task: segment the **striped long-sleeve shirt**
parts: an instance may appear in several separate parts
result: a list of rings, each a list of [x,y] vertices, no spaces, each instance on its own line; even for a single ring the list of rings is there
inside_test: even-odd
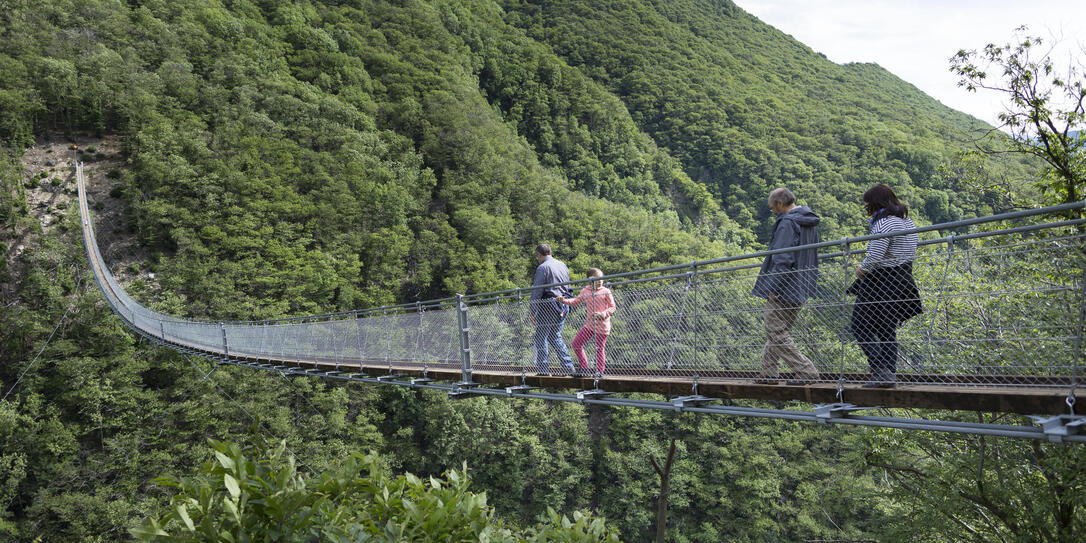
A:
[[[862,269],[869,271],[882,267],[892,267],[899,266],[914,260],[917,252],[918,238],[917,234],[912,233],[907,235],[893,236],[871,240],[868,245],[867,255],[861,264]],[[871,234],[881,234],[917,228],[911,219],[898,217],[893,215],[887,215],[875,221],[871,228]]]

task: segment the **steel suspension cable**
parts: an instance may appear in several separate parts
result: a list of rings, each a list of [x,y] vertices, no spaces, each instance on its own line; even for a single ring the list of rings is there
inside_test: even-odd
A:
[[[229,394],[210,377],[215,370],[214,366],[211,372],[205,374],[202,368],[192,360],[192,357],[186,354],[184,356],[197,371],[204,376],[200,381],[207,381],[221,394],[225,397],[237,407],[255,423],[265,431],[267,436],[275,437],[274,434],[263,421],[259,420],[253,415],[248,410]],[[292,457],[309,471],[311,475],[316,475],[316,472],[307,464],[282,440],[287,451]]]
[[[24,377],[34,365],[51,341],[78,299],[78,295],[79,289],[82,284],[82,279],[80,276],[73,294],[73,298],[66,310],[58,320],[54,328],[38,352],[27,366],[20,374],[13,385],[7,390],[2,398],[0,398],[0,402],[5,401],[12,392],[21,382]]]
[[[312,410],[315,414],[321,418],[330,429],[331,425],[327,418],[309,399],[307,395],[301,393],[297,385],[296,385],[288,379],[285,373],[281,371],[275,372],[293,388],[295,395],[300,396]]]

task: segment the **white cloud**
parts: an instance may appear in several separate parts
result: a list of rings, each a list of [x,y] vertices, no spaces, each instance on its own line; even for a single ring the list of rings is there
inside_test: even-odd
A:
[[[957,86],[957,78],[949,70],[949,58],[961,49],[980,49],[989,43],[1007,43],[1014,40],[1014,29],[1023,25],[1029,26],[1029,34],[1045,38],[1049,44],[1060,42],[1062,51],[1081,54],[1086,40],[1086,17],[1081,16],[1082,0],[1035,0],[1031,2],[1008,0],[733,0],[742,8],[768,24],[792,36],[837,63],[856,62],[875,62],[950,107],[966,112],[992,124],[997,124],[996,114],[1002,110],[1001,97],[994,93],[971,93]]]

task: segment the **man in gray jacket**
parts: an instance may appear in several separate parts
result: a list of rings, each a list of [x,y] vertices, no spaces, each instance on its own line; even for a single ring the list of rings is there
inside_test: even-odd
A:
[[[763,384],[777,384],[779,361],[783,360],[795,372],[796,378],[787,384],[805,384],[820,377],[818,371],[810,360],[801,353],[790,336],[790,330],[804,302],[816,293],[818,274],[817,251],[813,248],[767,255],[751,293],[767,300],[764,315],[767,338],[763,353],[762,369],[756,382]],[[777,188],[769,194],[768,203],[771,210],[777,217],[768,250],[782,249],[817,243],[819,239],[817,228],[820,218],[805,206],[796,206],[794,194],[786,188]]]
[[[534,337],[535,354],[534,359],[539,375],[550,375],[548,359],[548,345],[554,348],[561,365],[560,374],[569,375],[574,374],[574,367],[569,353],[562,336],[562,330],[569,308],[555,300],[560,297],[566,298],[571,297],[572,293],[568,283],[570,279],[567,265],[551,256],[551,247],[547,244],[539,244],[534,254],[538,264],[532,281],[533,287],[530,297],[531,322],[536,326]]]

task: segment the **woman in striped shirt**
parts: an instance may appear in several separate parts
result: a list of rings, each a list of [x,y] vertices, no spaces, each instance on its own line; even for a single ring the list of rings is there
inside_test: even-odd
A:
[[[904,321],[922,312],[919,295],[912,273],[912,264],[916,255],[918,240],[917,233],[880,237],[869,242],[866,257],[856,271],[857,282],[848,290],[857,296],[850,327],[853,334],[869,361],[871,380],[862,386],[890,388],[896,386],[896,364],[898,353],[896,330]],[[863,201],[870,216],[871,235],[886,234],[914,229],[916,225],[908,217],[908,207],[900,202],[891,188],[884,184],[876,184],[864,194]]]

